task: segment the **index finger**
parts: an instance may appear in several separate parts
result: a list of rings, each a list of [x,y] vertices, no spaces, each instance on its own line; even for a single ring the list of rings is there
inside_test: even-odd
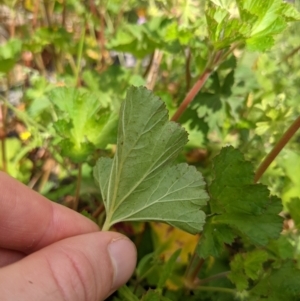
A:
[[[24,252],[26,255],[62,239],[81,234],[98,231],[99,229],[97,225],[85,217],[74,211],[61,205],[50,201],[36,192],[4,173],[0,171],[0,248],[2,248]]]

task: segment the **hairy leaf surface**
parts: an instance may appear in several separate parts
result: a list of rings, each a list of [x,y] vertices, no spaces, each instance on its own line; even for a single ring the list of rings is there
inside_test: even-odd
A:
[[[167,110],[161,100],[143,87],[138,88],[132,87],[128,90],[127,96],[121,107],[118,134],[117,149],[114,159],[100,158],[94,170],[95,177],[99,184],[106,210],[107,216],[104,228],[107,229],[117,222],[126,221],[161,221],[191,233],[196,233],[200,231],[204,222],[205,214],[200,210],[201,206],[205,205],[208,197],[204,189],[204,182],[200,173],[193,167],[183,164],[172,165],[174,161],[183,148],[187,141],[187,134],[181,126],[168,120]]]

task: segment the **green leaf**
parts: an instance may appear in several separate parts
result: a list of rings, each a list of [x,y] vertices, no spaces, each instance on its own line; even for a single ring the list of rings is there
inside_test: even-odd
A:
[[[157,289],[162,290],[166,282],[169,278],[173,270],[177,259],[181,252],[181,249],[179,249],[175,251],[164,266],[164,268],[161,274],[158,282]]]
[[[287,204],[288,209],[295,223],[296,228],[300,229],[300,199],[298,198],[292,198]]]
[[[234,259],[230,262],[231,271],[228,277],[232,282],[236,284],[238,290],[242,291],[248,288],[248,284],[249,278],[256,281],[263,271],[263,263],[268,260],[268,254],[263,250],[256,250],[245,254],[238,253],[240,254],[235,255]]]
[[[282,229],[282,219],[279,215],[282,209],[280,199],[274,196],[270,197],[271,198],[266,198],[266,202],[261,207],[265,210],[260,213],[243,213],[242,211],[239,213],[229,213],[215,217],[215,222],[224,223],[229,225],[233,228],[247,236],[254,244],[261,245],[266,245],[270,239],[274,239],[278,238]],[[264,196],[255,195],[254,193],[252,201],[257,197],[259,198]],[[257,225],[254,228],[253,225]]]
[[[17,39],[10,39],[10,40],[6,42],[7,43],[1,45],[0,50],[0,72],[6,73],[10,71],[18,60],[20,56],[22,47],[22,43],[21,40]]]
[[[123,298],[120,300],[127,301],[139,301],[138,297],[125,285],[124,285],[118,289],[118,293],[119,297]]]
[[[209,255],[218,256],[222,250],[222,244],[232,242],[235,236],[239,235],[244,236],[257,246],[266,245],[270,239],[278,238],[282,229],[282,218],[278,215],[282,209],[281,202],[277,197],[271,196],[267,187],[261,184],[253,184],[254,173],[252,165],[244,159],[242,153],[230,146],[222,149],[221,153],[214,158],[213,177],[214,179],[209,188],[211,199],[210,203],[211,215],[205,227],[197,249],[199,256],[206,259]]]
[[[109,109],[101,110],[101,103],[98,97],[93,94],[80,89],[77,89],[64,87],[62,88],[57,88],[52,90],[49,97],[57,112],[58,120],[53,125],[58,135],[63,138],[59,143],[63,155],[69,157],[72,161],[77,163],[84,162],[89,155],[97,148],[105,148],[110,143],[116,143],[115,139],[117,128],[117,121],[118,117],[116,113],[107,110]]]
[[[300,15],[299,11],[296,10],[295,7],[288,3],[284,3],[284,1],[281,5],[281,9],[280,9],[283,16],[287,21],[299,21],[300,19]]]
[[[299,20],[300,14],[290,5],[282,2],[282,0],[236,0],[237,11],[233,9],[233,3],[231,3],[231,9],[225,5],[225,6],[214,0],[215,6],[211,2],[206,12],[206,17],[208,33],[215,49],[222,49],[228,47],[235,42],[242,44],[246,43],[249,50],[256,51],[264,51],[272,47],[274,43],[274,35],[281,33],[287,26],[287,22]]]
[[[293,301],[299,300],[300,290],[300,285],[299,287],[300,279],[300,270],[296,268],[296,267],[293,261],[288,261],[282,265],[279,269],[275,269],[260,281],[251,291],[251,295],[260,296],[264,300],[271,301],[284,300]]]
[[[142,297],[141,301],[171,301],[170,299],[163,296],[157,291],[155,290],[150,290],[152,289],[148,290],[146,294]]]
[[[271,36],[259,36],[257,37],[253,37],[246,40],[246,43],[248,50],[253,51],[264,51],[270,48],[274,45],[274,38]]]
[[[224,244],[232,244],[236,236],[237,236],[232,230],[229,226],[225,225],[216,224],[212,223],[211,218],[208,218],[203,230],[201,238],[197,248],[197,252],[201,258],[207,258],[210,256],[219,257],[224,250]]]
[[[104,229],[109,229],[113,224],[123,221],[157,221],[164,222],[191,233],[198,233],[202,228],[206,215],[199,209],[205,205],[208,198],[204,188],[204,182],[201,175],[195,168],[186,164],[173,165],[174,161],[182,150],[187,141],[187,132],[175,122],[170,122],[163,102],[149,91],[142,87],[138,88],[132,87],[128,91],[127,96],[121,107],[116,155],[113,160],[106,158],[100,158],[97,163],[94,172],[95,177],[99,184],[106,210],[107,216]]]

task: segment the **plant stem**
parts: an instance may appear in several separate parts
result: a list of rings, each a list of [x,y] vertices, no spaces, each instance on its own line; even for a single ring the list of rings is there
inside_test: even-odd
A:
[[[162,60],[163,54],[164,53],[160,50],[156,49],[154,52],[153,60],[152,60],[149,72],[147,75],[146,84],[147,89],[152,90],[153,90],[154,87],[157,79],[160,65]]]
[[[193,283],[194,281],[197,277],[205,261],[203,258],[198,258],[197,256],[198,261],[194,270],[192,274],[191,275],[191,279]]]
[[[108,216],[106,216],[106,218],[101,230],[104,231],[108,231],[110,229],[109,220]]]
[[[205,261],[201,257],[200,259],[198,255],[195,250],[190,261],[185,274],[185,283],[188,288],[192,288],[197,277]]]
[[[203,87],[207,80],[210,76],[217,68],[233,51],[240,44],[234,44],[236,45],[232,45],[225,53],[222,49],[213,53],[210,60],[208,61],[207,65],[202,74],[187,94],[185,98],[171,119],[173,121],[178,121],[178,120],[186,109],[196,96]]]
[[[300,46],[297,47],[288,53],[280,62],[281,63],[287,61],[288,61],[288,59],[295,55],[300,49]]]
[[[98,35],[100,49],[101,55],[100,62],[100,67],[102,70],[105,66],[105,60],[106,62],[105,55],[105,18],[104,19],[105,9],[102,7],[101,6],[99,10],[100,20],[100,26],[99,37]]]
[[[35,2],[33,15],[32,22],[32,26],[33,30],[36,29],[37,25],[38,15],[40,4],[40,0],[36,0]]]
[[[1,98],[4,102],[6,107],[7,108],[13,111],[17,116],[19,118],[29,127],[30,126],[34,127],[45,133],[49,132],[48,131],[47,128],[36,122],[27,114],[26,113],[19,110],[12,105],[4,98],[0,96],[0,100]]]
[[[97,207],[97,209],[93,212],[92,217],[97,218],[105,209],[103,202],[101,205]]]
[[[80,38],[78,50],[77,57],[77,62],[75,78],[75,86],[80,86],[79,73],[80,75],[81,67],[81,62],[83,53],[83,49],[85,36],[85,30],[86,32],[85,26],[85,22],[83,22],[83,26],[81,34],[81,38]]]
[[[82,163],[80,163],[78,167],[78,173],[76,186],[76,190],[75,194],[74,203],[73,209],[76,211],[77,211],[79,203],[80,191],[81,184],[82,178]]]
[[[63,0],[62,5],[63,6],[62,13],[62,21],[61,23],[62,27],[65,27],[66,25],[67,9],[67,7],[66,0]]]
[[[219,287],[215,287],[201,286],[202,287],[198,287],[197,290],[206,291],[217,292],[233,294],[235,295],[236,293],[237,292],[233,289]]]
[[[190,70],[191,56],[191,51],[189,47],[187,50],[186,62],[185,67],[186,84],[186,91],[189,91],[191,82],[191,74]]]
[[[216,279],[225,278],[229,273],[229,271],[225,271],[227,272],[222,272],[206,278],[202,279],[197,279],[194,281],[194,285],[198,286],[203,284],[206,283],[211,282],[211,281]]]
[[[292,124],[273,148],[272,150],[262,162],[257,170],[254,179],[255,184],[261,177],[269,166],[274,160],[287,143],[289,142],[296,132],[300,127],[300,115]]]
[[[45,0],[44,3],[44,9],[46,17],[47,25],[49,27],[53,26],[52,25],[51,17],[50,6],[49,0]]]
[[[178,121],[178,120],[191,102],[192,102],[195,97],[202,88],[211,74],[212,72],[213,71],[209,68],[206,68],[200,77],[188,93],[183,101],[171,119],[173,121]]]

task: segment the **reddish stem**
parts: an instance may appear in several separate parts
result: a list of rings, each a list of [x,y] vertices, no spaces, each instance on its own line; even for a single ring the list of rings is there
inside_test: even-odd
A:
[[[191,102],[192,102],[195,97],[204,85],[209,77],[211,75],[212,71],[211,69],[205,69],[203,73],[191,89],[188,93],[183,101],[171,119],[173,121],[178,121],[178,120]]]
[[[269,166],[274,160],[280,152],[293,136],[300,127],[300,115],[292,124],[277,143],[272,150],[263,161],[260,165],[255,175],[254,182],[256,183],[261,177]]]
[[[202,88],[211,74],[226,57],[233,51],[234,47],[231,48],[231,49],[224,54],[222,49],[219,51],[212,55],[210,60],[207,66],[200,77],[189,92],[188,93],[183,101],[171,119],[173,121],[178,121],[178,120],[191,102],[192,102],[195,97]]]
[[[32,28],[35,29],[36,29],[37,25],[38,15],[40,3],[40,0],[36,0],[34,7],[33,17],[32,22]]]
[[[92,216],[93,218],[97,218],[105,209],[103,202],[99,207],[98,205],[98,208],[93,212]]]

